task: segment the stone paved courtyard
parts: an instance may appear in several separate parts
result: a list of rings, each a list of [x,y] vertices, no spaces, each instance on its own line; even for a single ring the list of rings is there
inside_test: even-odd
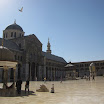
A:
[[[104,77],[96,77],[94,82],[92,79],[91,81],[87,81],[84,79],[77,80],[73,80],[63,81],[61,84],[59,81],[51,82],[46,82],[45,84],[50,91],[53,82],[55,86],[55,93],[45,92],[36,92],[36,88],[37,90],[41,84],[44,84],[44,82],[40,82],[31,81],[30,84],[30,95],[26,94],[25,96],[24,91],[22,91],[22,95],[21,96],[11,97],[0,97],[0,104],[104,104]],[[22,86],[22,90],[24,90],[25,82],[23,82]],[[0,84],[1,87],[3,85],[1,84]]]

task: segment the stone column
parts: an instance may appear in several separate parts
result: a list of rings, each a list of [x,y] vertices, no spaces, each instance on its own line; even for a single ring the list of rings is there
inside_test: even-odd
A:
[[[26,60],[25,71],[25,80],[27,80],[28,79],[30,75],[29,74],[29,54],[27,52],[26,56]]]
[[[57,69],[55,67],[56,75],[56,81],[57,79]]]
[[[3,89],[6,89],[6,87],[8,79],[8,67],[6,66],[3,67],[4,71],[3,82]]]
[[[16,71],[16,67],[13,68],[14,75],[14,79],[13,84],[14,82],[14,89],[15,87],[15,81]]]
[[[15,77],[15,80],[19,79],[18,78],[18,65],[16,65]]]
[[[26,66],[25,73],[26,71],[25,76],[25,80],[27,80],[29,76],[29,65],[30,64],[26,63]]]
[[[31,81],[31,63],[29,63],[29,78]]]
[[[35,82],[37,80],[36,69],[36,63],[35,66],[35,80],[34,78]]]
[[[38,80],[42,79],[42,67],[40,65],[38,71],[39,69],[38,74],[39,79]]]
[[[2,82],[2,70],[0,70],[0,82]]]
[[[44,70],[43,74],[44,73],[43,77],[46,78],[46,57],[44,57],[44,67],[43,72]]]
[[[46,78],[46,66],[44,66],[44,78]]]
[[[52,80],[52,66],[50,71],[51,73],[51,82]]]
[[[56,79],[56,69],[54,67],[54,82]]]

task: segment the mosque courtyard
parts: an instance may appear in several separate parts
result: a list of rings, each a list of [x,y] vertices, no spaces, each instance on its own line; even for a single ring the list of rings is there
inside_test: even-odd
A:
[[[45,83],[41,81],[31,81],[30,84],[30,91],[29,96],[27,92],[25,95],[24,91],[25,87],[25,82],[23,82],[22,87],[22,92],[21,96],[11,97],[0,97],[0,104],[104,104],[104,77],[96,77],[94,82],[94,80],[87,81],[86,79],[72,80],[63,81],[61,84],[60,81],[48,81]],[[45,92],[36,92],[36,89],[39,89],[40,85],[43,85],[41,84],[45,84],[49,90],[50,92],[52,85],[54,83],[55,93]],[[2,82],[0,85],[1,88],[2,84]]]

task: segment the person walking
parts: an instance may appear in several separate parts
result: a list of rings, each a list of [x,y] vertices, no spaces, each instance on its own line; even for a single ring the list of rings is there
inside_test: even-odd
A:
[[[92,79],[93,80],[95,80],[95,76],[93,72]]]
[[[62,77],[61,75],[60,82],[61,84],[62,82]]]
[[[51,93],[54,93],[54,84],[52,84]]]
[[[18,79],[16,83],[17,91],[18,94],[21,94],[21,90],[22,80],[20,79]]]
[[[26,89],[28,89],[28,94],[29,92],[29,78],[26,82],[25,87],[25,92],[26,94]]]
[[[46,83],[46,77],[44,77],[44,83]]]

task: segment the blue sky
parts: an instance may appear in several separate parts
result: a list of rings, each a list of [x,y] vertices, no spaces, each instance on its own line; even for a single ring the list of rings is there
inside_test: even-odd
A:
[[[67,62],[71,61],[74,62],[87,61],[100,60],[104,60],[104,0],[0,0],[0,37],[2,37],[2,32],[8,25],[13,24],[15,19],[16,19],[16,23],[22,27],[25,33],[25,35],[34,34],[35,34],[42,43],[43,45],[43,51],[46,51],[47,48],[48,36],[50,39],[52,54],[63,57]],[[23,11],[22,13],[18,11],[23,5]]]

